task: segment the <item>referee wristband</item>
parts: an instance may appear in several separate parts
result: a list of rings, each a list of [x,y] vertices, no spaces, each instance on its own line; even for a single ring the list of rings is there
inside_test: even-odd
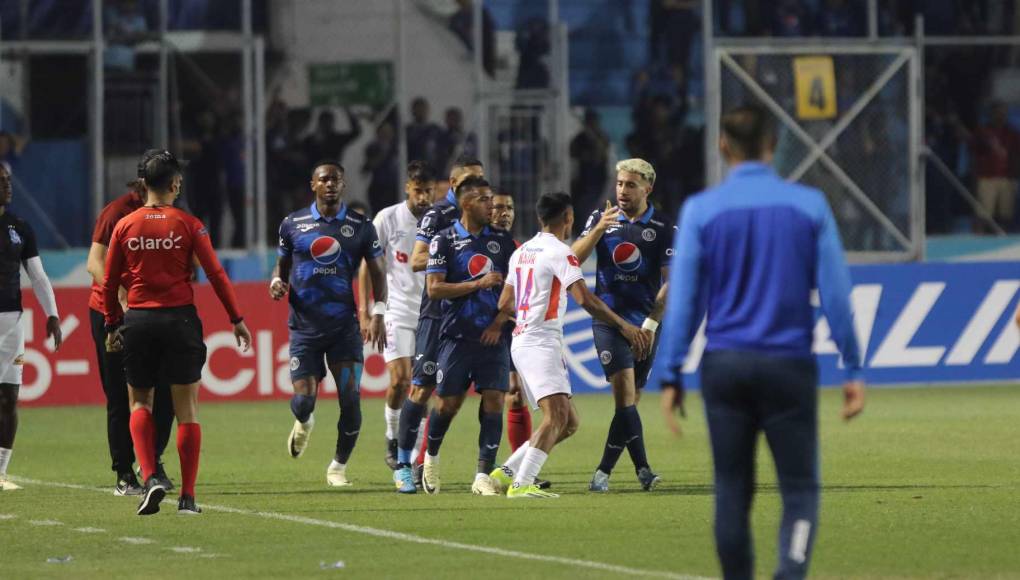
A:
[[[242,317],[238,317],[240,318],[232,319],[230,320],[231,324],[236,325],[241,323],[245,319]]]
[[[645,330],[648,330],[652,332],[656,332],[660,324],[656,321],[650,318],[646,318],[643,322],[641,328]]]
[[[371,310],[371,314],[374,316],[380,316],[385,315],[386,309],[387,311],[387,306],[385,302],[375,302]]]

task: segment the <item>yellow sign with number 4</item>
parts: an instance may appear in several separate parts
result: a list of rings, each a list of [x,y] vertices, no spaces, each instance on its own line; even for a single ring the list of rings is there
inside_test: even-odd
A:
[[[810,57],[798,57],[793,60],[795,87],[797,98],[797,117],[802,120],[821,120],[835,118],[837,114],[836,87],[833,58],[829,56],[812,56]]]

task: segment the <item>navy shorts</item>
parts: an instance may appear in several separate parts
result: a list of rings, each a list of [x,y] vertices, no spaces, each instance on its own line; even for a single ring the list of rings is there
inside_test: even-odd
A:
[[[431,386],[436,384],[436,378],[438,354],[440,335],[441,320],[429,318],[420,318],[415,337],[415,354],[413,362],[412,384],[419,386]]]
[[[321,381],[326,375],[326,365],[344,362],[363,363],[364,347],[358,322],[340,324],[335,332],[325,335],[304,335],[291,331],[290,342],[290,375],[292,381],[312,376]]]
[[[635,362],[633,352],[628,342],[618,330],[607,325],[597,323],[593,323],[592,327],[595,347],[607,381],[618,371],[630,368],[634,368],[635,386],[638,390],[645,386],[653,364],[658,344],[658,335],[657,335],[651,351],[645,360]]]
[[[440,396],[456,396],[465,394],[473,381],[476,391],[495,390],[505,392],[509,391],[509,373],[510,367],[509,354],[502,344],[490,347],[485,346],[478,342],[445,338],[441,340],[438,356],[438,369],[436,377],[437,391]]]

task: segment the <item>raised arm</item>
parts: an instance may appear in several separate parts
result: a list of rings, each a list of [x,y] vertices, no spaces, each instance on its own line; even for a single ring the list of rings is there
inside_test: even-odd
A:
[[[620,211],[619,207],[614,207],[608,200],[605,209],[600,212],[596,212],[592,214],[580,236],[573,244],[571,249],[582,264],[588,259],[608,227],[619,219]]]

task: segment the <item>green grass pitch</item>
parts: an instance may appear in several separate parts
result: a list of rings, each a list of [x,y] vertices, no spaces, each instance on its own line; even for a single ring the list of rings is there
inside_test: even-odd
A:
[[[286,456],[285,443],[292,421],[287,403],[207,404],[200,410],[204,439],[197,500],[207,508],[200,518],[178,517],[170,497],[161,513],[145,518],[134,516],[135,498],[113,497],[102,408],[24,409],[10,472],[25,489],[0,493],[0,578],[238,578],[242,577],[431,578],[586,578],[719,576],[712,539],[711,467],[704,420],[698,397],[692,395],[683,439],[674,439],[665,430],[654,391],[641,405],[649,458],[665,483],[653,493],[641,492],[626,454],[612,477],[609,495],[588,495],[585,486],[598,460],[611,414],[611,399],[603,394],[576,397],[582,421],[578,434],[553,452],[543,474],[564,497],[543,502],[472,496],[469,491],[477,450],[476,400],[470,400],[448,434],[442,453],[442,494],[395,495],[383,458],[382,401],[365,401],[363,434],[347,471],[355,487],[334,490],[325,486],[325,471],[333,451],[337,410],[334,401],[322,401],[309,449],[299,461]],[[821,578],[1020,578],[1020,391],[1014,387],[871,389],[865,415],[848,425],[838,420],[839,391],[824,390],[821,407],[823,494],[820,530],[811,573]],[[768,577],[774,564],[779,503],[771,462],[763,446],[759,454],[759,486],[753,518],[759,576]],[[172,478],[180,482],[175,449],[165,459]]]

